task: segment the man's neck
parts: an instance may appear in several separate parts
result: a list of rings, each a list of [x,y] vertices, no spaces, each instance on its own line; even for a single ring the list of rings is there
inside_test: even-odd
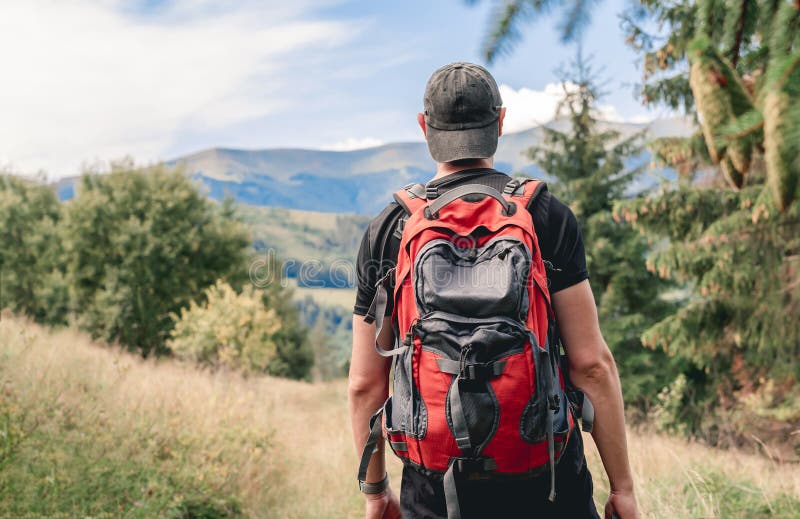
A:
[[[437,172],[433,179],[438,179],[457,172],[470,169],[483,168],[493,168],[493,158],[487,158],[485,159],[476,159],[475,161],[465,165],[456,165],[449,163],[437,163]]]

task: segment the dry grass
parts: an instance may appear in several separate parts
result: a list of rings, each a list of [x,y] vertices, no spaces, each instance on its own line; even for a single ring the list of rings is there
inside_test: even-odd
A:
[[[0,411],[19,417],[20,437],[0,458],[0,491],[7,504],[0,506],[0,516],[29,507],[35,512],[98,516],[102,512],[124,516],[175,515],[189,495],[237,502],[246,516],[290,518],[359,517],[362,503],[355,486],[355,454],[350,438],[344,382],[311,384],[268,378],[246,378],[227,372],[209,373],[171,361],[145,361],[116,350],[92,344],[85,336],[71,331],[50,332],[19,320],[4,318],[0,324],[0,375],[4,390]],[[795,466],[778,466],[765,459],[736,452],[722,452],[670,438],[647,434],[631,434],[631,455],[644,517],[800,517],[800,473]],[[156,483],[137,483],[135,497],[124,487],[117,496],[108,496],[117,486],[93,486],[94,492],[79,493],[68,469],[76,449],[53,447],[53,460],[46,457],[50,445],[73,443],[92,446],[79,451],[88,458],[88,466],[132,467],[153,472],[147,479]],[[25,477],[26,487],[52,485],[53,491],[38,491],[29,503],[20,494],[6,495],[11,477]],[[596,497],[602,502],[608,490],[592,442],[587,438],[587,453],[596,482]],[[56,467],[52,481],[38,482],[36,469],[43,463]],[[399,481],[400,465],[391,463],[392,479]],[[151,488],[175,483],[177,490],[166,488]]]
[[[777,517],[800,518],[800,472],[797,465],[786,464],[778,465],[763,457],[732,450],[721,451],[677,438],[642,432],[629,432],[629,451],[636,484],[637,496],[644,518],[680,518]],[[608,492],[608,485],[599,457],[592,441],[587,437],[586,446],[588,461],[595,480],[595,497],[599,507]]]

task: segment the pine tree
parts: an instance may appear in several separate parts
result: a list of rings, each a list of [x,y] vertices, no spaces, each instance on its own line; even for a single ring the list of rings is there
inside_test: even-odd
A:
[[[664,105],[694,117],[699,131],[690,138],[662,138],[647,144],[656,160],[678,171],[678,182],[664,185],[661,192],[637,200],[617,201],[614,215],[633,223],[657,248],[647,266],[661,277],[684,284],[682,290],[672,293],[680,308],[650,328],[643,335],[644,343],[667,351],[672,359],[689,363],[662,397],[681,401],[665,402],[664,409],[678,410],[665,420],[682,420],[690,433],[704,432],[709,440],[719,439],[721,422],[714,408],[741,411],[744,397],[756,393],[763,405],[744,420],[771,415],[787,422],[800,419],[800,402],[793,398],[800,373],[800,235],[800,203],[793,203],[800,190],[800,0],[785,0],[642,0],[632,3],[622,17],[627,43],[643,57],[642,101],[649,105]],[[497,9],[485,48],[488,60],[508,49],[519,37],[519,22],[547,9],[549,2],[506,2],[507,10]],[[588,20],[588,3],[581,2]]]
[[[718,408],[747,412],[743,397],[757,393],[770,397],[757,414],[766,415],[782,406],[781,419],[800,417],[800,409],[786,410],[800,374],[800,236],[800,204],[796,203],[800,161],[800,3],[786,0],[724,2],[717,0],[674,2],[647,0],[627,14],[625,25],[629,44],[644,56],[643,102],[666,105],[694,116],[701,129],[690,139],[662,139],[649,144],[656,158],[679,172],[677,185],[665,185],[661,192],[638,200],[617,202],[616,213],[652,237],[670,240],[648,261],[651,271],[684,285],[680,309],[646,330],[644,341],[692,364],[682,394],[681,417],[689,423],[689,430],[715,436],[725,422],[709,411]],[[661,27],[659,33],[649,33],[644,27]]]
[[[545,127],[543,142],[530,150],[531,158],[550,176],[558,180],[550,186],[571,208],[580,222],[584,236],[590,280],[597,303],[603,333],[618,362],[626,400],[643,408],[653,403],[655,395],[676,375],[676,368],[666,369],[669,361],[663,352],[643,349],[640,337],[648,325],[668,315],[671,305],[658,297],[665,284],[646,269],[645,258],[650,246],[631,225],[614,219],[612,209],[614,201],[623,198],[642,168],[626,168],[626,160],[641,153],[643,134],[639,133],[626,137],[598,121],[596,107],[600,94],[591,68],[585,64],[579,54],[577,62],[564,83],[565,98],[559,110],[567,127],[564,131]]]
[[[629,45],[643,54],[644,69],[642,99],[647,104],[665,104],[674,109],[681,108],[699,121],[709,157],[735,190],[744,185],[755,154],[764,158],[749,184],[762,182],[759,173],[765,173],[776,204],[781,211],[785,210],[798,195],[800,186],[800,105],[797,101],[800,97],[800,3],[787,0],[755,1],[702,0],[695,2],[666,2],[662,0],[644,0],[625,16],[624,27]],[[654,145],[662,157],[675,156],[675,146],[684,147],[681,143],[662,141]],[[653,21],[661,30],[656,33],[647,32],[644,26]]]
[[[558,29],[562,43],[569,43],[577,41],[584,30],[590,23],[592,4],[596,4],[597,0],[569,0],[565,1],[547,0],[492,0],[493,7],[488,31],[484,38],[482,52],[490,62],[500,55],[510,52],[521,38],[521,26],[526,23],[530,23],[540,16],[548,14],[555,9],[559,14]],[[467,0],[467,4],[477,4],[481,0]]]

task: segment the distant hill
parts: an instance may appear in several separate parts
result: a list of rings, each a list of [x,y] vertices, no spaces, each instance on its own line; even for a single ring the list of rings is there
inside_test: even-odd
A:
[[[273,250],[281,259],[301,262],[314,259],[324,265],[328,266],[344,261],[350,264],[354,261],[361,238],[369,220],[367,216],[352,214],[336,214],[271,207],[256,206],[240,203],[236,210],[252,230],[255,251],[261,255]],[[292,277],[296,275],[300,265],[293,263],[284,266]],[[325,276],[321,275],[316,277],[324,280],[323,286],[334,286]],[[351,279],[351,273],[342,273],[343,279]]]
[[[211,198],[221,199],[228,195],[245,204],[337,213],[376,214],[390,199],[393,191],[410,182],[425,182],[434,174],[435,167],[424,142],[389,144],[372,148],[349,151],[332,151],[297,149],[279,149],[247,150],[214,148],[171,160],[167,164],[180,166],[205,186]],[[547,178],[525,155],[525,150],[541,141],[543,133],[541,126],[524,131],[505,135],[500,139],[495,167],[506,172],[519,172],[543,178]],[[647,129],[649,137],[689,135],[692,130],[690,122],[680,119],[662,119],[649,124],[605,123],[625,136]],[[74,177],[57,182],[59,198],[68,199],[74,196]],[[642,179],[634,190],[645,189],[656,182],[653,177]],[[631,160],[632,165],[648,162],[651,158],[646,153]],[[554,121],[547,126],[558,128],[564,125],[564,121]]]

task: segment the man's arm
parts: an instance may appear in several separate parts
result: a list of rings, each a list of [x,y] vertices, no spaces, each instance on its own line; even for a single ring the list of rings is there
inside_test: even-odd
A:
[[[568,357],[572,382],[588,396],[595,408],[595,420],[592,434],[611,484],[611,496],[606,507],[606,518],[615,512],[621,519],[638,518],[633,490],[633,481],[628,458],[623,402],[618,372],[612,355],[601,334],[594,299],[588,279],[555,293],[552,297],[556,317]]]
[[[353,315],[353,344],[349,374],[349,382],[348,387],[351,423],[356,451],[360,457],[369,433],[369,419],[384,402],[388,396],[390,360],[380,356],[374,351],[375,331],[375,323],[367,324],[362,316]],[[366,483],[380,482],[385,474],[384,451],[384,443],[382,437],[378,443],[378,452],[373,456],[368,469]],[[392,331],[390,326],[384,326],[379,340],[382,345],[391,344]]]
[[[369,419],[388,397],[390,360],[380,356],[374,351],[375,333],[375,323],[367,324],[362,316],[353,315],[353,344],[350,367],[348,388],[351,424],[356,452],[359,460],[369,433]],[[374,495],[368,495],[366,514],[366,518],[400,517],[399,504],[389,488],[384,492]],[[378,441],[376,453],[372,456],[367,470],[366,483],[379,483],[386,475],[384,451],[385,446],[382,436]],[[393,334],[391,326],[384,326],[378,341],[386,349],[393,343]]]

